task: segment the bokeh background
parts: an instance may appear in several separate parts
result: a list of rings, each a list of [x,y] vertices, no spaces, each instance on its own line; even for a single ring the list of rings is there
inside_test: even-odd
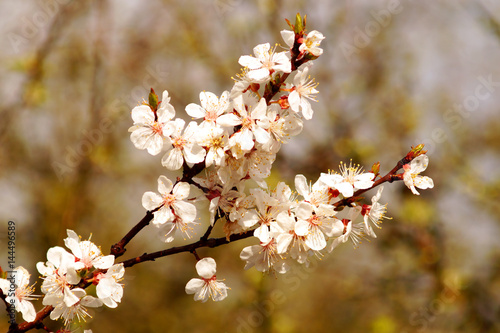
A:
[[[388,202],[388,219],[376,238],[355,251],[348,243],[306,268],[298,266],[287,276],[264,275],[252,269],[245,272],[238,253],[253,240],[246,240],[218,248],[199,250],[199,254],[217,259],[219,276],[232,288],[225,302],[199,304],[183,291],[187,281],[196,275],[193,255],[181,254],[138,265],[126,271],[124,298],[117,309],[100,308],[83,326],[97,332],[379,332],[500,332],[500,204],[500,1],[413,1],[409,0],[295,1],[192,0],[182,1],[84,1],[56,0],[26,1],[4,0],[0,2],[0,186],[1,254],[6,253],[7,220],[17,222],[16,263],[32,271],[32,282],[38,277],[35,262],[45,261],[48,247],[62,245],[68,228],[102,246],[104,252],[146,214],[140,200],[145,191],[156,190],[156,178],[165,171],[157,158],[134,148],[129,139],[130,110],[145,97],[151,86],[159,93],[167,88],[178,115],[183,116],[186,104],[199,102],[200,90],[219,94],[232,87],[232,76],[239,72],[238,56],[251,53],[254,46],[263,42],[282,43],[279,32],[287,27],[285,17],[292,21],[296,13],[307,14],[309,30],[317,29],[325,35],[324,53],[310,71],[320,85],[314,120],[305,123],[304,131],[280,151],[270,181],[283,180],[292,185],[295,174],[301,173],[312,179],[350,159],[367,167],[380,160],[382,172],[388,172],[413,144],[426,143],[431,162],[425,174],[435,179],[435,188],[414,197],[402,183],[387,184],[381,201]],[[148,228],[131,242],[123,259],[165,247]],[[7,330],[7,317],[3,313],[0,330]],[[48,326],[56,330],[61,324],[47,321]],[[8,260],[3,254],[0,263],[4,268]]]

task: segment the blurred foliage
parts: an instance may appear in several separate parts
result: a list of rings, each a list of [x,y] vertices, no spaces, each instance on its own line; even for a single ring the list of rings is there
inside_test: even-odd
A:
[[[432,158],[426,174],[434,179],[436,187],[416,198],[401,183],[387,184],[381,200],[388,203],[388,219],[375,240],[354,250],[346,244],[307,267],[297,267],[287,276],[264,276],[254,270],[244,271],[238,252],[252,240],[199,252],[200,256],[213,256],[218,262],[218,274],[232,288],[225,302],[198,304],[183,291],[186,283],[195,273],[193,256],[183,254],[136,266],[126,271],[124,299],[117,309],[101,308],[86,324],[96,332],[310,332],[329,331],[386,333],[399,332],[499,332],[500,307],[499,193],[500,185],[500,92],[496,84],[475,111],[449,118],[455,104],[465,103],[481,84],[480,78],[500,82],[500,39],[499,34],[500,6],[492,1],[367,1],[332,2],[327,0],[259,1],[225,0],[201,1],[72,1],[65,5],[49,0],[38,2],[5,1],[0,4],[4,34],[1,51],[0,154],[0,219],[17,223],[17,263],[32,272],[32,282],[38,275],[34,264],[46,260],[46,249],[61,244],[67,227],[103,246],[104,252],[146,214],[140,203],[143,192],[155,189],[158,175],[167,173],[156,158],[133,148],[127,130],[131,124],[130,111],[153,87],[157,93],[168,89],[178,115],[184,116],[184,106],[197,101],[200,90],[219,94],[232,86],[231,76],[239,72],[238,57],[262,42],[281,43],[279,31],[287,28],[284,18],[292,20],[297,12],[308,15],[308,28],[325,34],[324,53],[311,70],[320,91],[314,119],[305,123],[304,131],[279,153],[270,183],[283,180],[292,185],[295,174],[301,173],[312,179],[350,159],[368,169],[379,160],[384,174],[414,145],[424,141]],[[150,228],[131,242],[125,257],[165,248]],[[39,13],[49,16],[29,37],[22,37]],[[341,45],[354,45],[356,51],[347,57]],[[395,2],[397,14],[382,16]],[[362,45],[360,33],[370,34]],[[23,38],[16,44],[12,39],[14,34]],[[0,329],[6,329],[6,319],[0,321]],[[2,230],[1,249],[6,249]]]

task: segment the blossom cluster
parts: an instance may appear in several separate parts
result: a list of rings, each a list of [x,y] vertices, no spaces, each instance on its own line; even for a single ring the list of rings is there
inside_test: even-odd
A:
[[[71,253],[62,247],[56,246],[49,249],[47,253],[47,262],[38,262],[36,266],[43,279],[41,290],[44,295],[43,300],[43,305],[51,305],[53,309],[50,314],[50,318],[54,320],[62,318],[67,329],[74,319],[83,320],[89,315],[87,307],[95,308],[104,305],[114,309],[123,297],[123,286],[120,282],[125,274],[123,264],[114,264],[114,255],[103,255],[98,247],[89,240],[82,241],[78,235],[72,230],[67,230],[68,237],[63,241]],[[15,309],[22,313],[24,319],[29,322],[34,321],[36,316],[35,307],[29,302],[37,297],[32,295],[34,287],[29,285],[29,279],[30,275],[26,269],[18,266],[15,270],[17,285],[15,293]],[[88,295],[85,289],[87,283],[95,285],[96,296]],[[6,279],[0,279],[0,286],[5,293]]]
[[[282,181],[273,190],[269,189],[265,180],[270,175],[272,165],[282,144],[301,132],[304,121],[313,118],[311,102],[318,93],[315,81],[309,77],[312,61],[323,53],[320,44],[324,37],[316,30],[305,34],[303,29],[291,25],[293,31],[285,30],[280,32],[289,50],[278,52],[267,43],[254,46],[253,55],[241,55],[239,62],[243,67],[230,91],[225,91],[218,97],[213,92],[200,92],[200,104],[191,103],[185,107],[186,114],[194,119],[187,124],[182,118],[175,118],[176,112],[168,92],[164,91],[160,102],[152,90],[148,101],[132,109],[131,141],[139,149],[145,149],[152,155],[163,154],[161,164],[169,170],[183,170],[184,177],[174,181],[163,175],[158,178],[158,193],[149,191],[144,194],[142,200],[143,207],[154,214],[152,222],[158,229],[161,240],[165,242],[193,237],[199,213],[194,201],[209,200],[209,233],[216,222],[221,221],[227,239],[236,234],[252,233],[258,243],[241,250],[240,258],[246,262],[245,268],[255,267],[258,271],[286,273],[292,260],[307,265],[311,255],[320,255],[322,250],[331,251],[339,244],[351,240],[356,248],[363,238],[376,237],[375,230],[386,217],[386,205],[379,203],[383,187],[372,197],[371,204],[362,204],[354,196],[357,191],[373,188],[377,175],[372,172],[366,172],[359,166],[341,164],[339,172],[323,173],[312,185],[302,174],[295,177],[295,193]],[[209,297],[216,301],[226,298],[227,288],[224,283],[215,279],[216,264],[213,258],[200,258],[195,268],[202,279],[193,279],[186,285],[186,292],[195,294],[195,300],[206,301]],[[416,158],[413,164],[405,166],[404,183],[415,192],[415,186],[422,188],[432,187],[430,178],[417,176],[424,169]],[[192,188],[200,189],[203,194],[193,198]],[[294,72],[291,84],[284,82]]]
[[[193,238],[202,215],[207,216],[206,231],[199,241],[188,246],[197,260],[195,268],[199,276],[188,281],[184,290],[198,301],[220,301],[227,297],[228,286],[216,276],[216,262],[212,257],[199,258],[194,245],[207,240],[215,226],[226,236],[219,239],[225,242],[252,236],[256,244],[241,249],[240,256],[247,270],[252,267],[261,272],[287,273],[294,263],[309,265],[311,258],[334,250],[338,245],[350,241],[356,248],[365,238],[377,238],[376,231],[386,217],[387,205],[380,202],[383,189],[382,182],[400,180],[415,194],[420,195],[416,189],[433,188],[432,178],[420,175],[427,167],[429,160],[421,146],[414,147],[386,177],[379,174],[380,165],[375,164],[369,172],[357,165],[341,163],[338,172],[322,173],[313,183],[301,174],[294,176],[295,191],[282,181],[271,190],[266,182],[280,147],[302,131],[305,121],[313,117],[312,101],[316,101],[317,85],[309,75],[313,60],[322,55],[321,43],[325,36],[315,30],[305,33],[305,23],[298,14],[296,24],[280,32],[288,48],[284,51],[267,43],[254,46],[253,55],[243,55],[238,59],[242,69],[231,89],[220,94],[204,91],[199,94],[200,102],[187,105],[184,112],[193,119],[188,122],[177,116],[168,91],[162,92],[161,101],[152,89],[148,101],[136,106],[131,113],[133,124],[129,130],[133,145],[153,155],[162,154],[161,163],[167,170],[183,174],[174,180],[162,175],[158,177],[158,192],[148,191],[142,196],[142,205],[148,212],[152,225],[158,229],[159,238],[165,243]],[[115,255],[105,255],[91,240],[82,240],[73,230],[67,230],[66,248],[56,246],[48,249],[46,262],[39,262],[36,266],[43,280],[41,285],[42,303],[50,309],[50,319],[63,319],[66,332],[75,320],[83,320],[90,315],[88,309],[105,305],[113,309],[122,301],[123,289],[124,263],[115,264]],[[0,278],[0,287],[5,304],[12,304],[28,323],[36,321],[38,316],[31,301],[41,296],[33,295],[34,285],[29,285],[30,273],[21,266],[14,270],[16,281]],[[363,204],[361,194],[378,186],[369,204]],[[206,202],[207,212],[200,212],[201,201]],[[86,287],[95,285],[95,292],[87,293]],[[126,235],[122,242],[131,240]],[[404,173],[395,173],[402,168]]]

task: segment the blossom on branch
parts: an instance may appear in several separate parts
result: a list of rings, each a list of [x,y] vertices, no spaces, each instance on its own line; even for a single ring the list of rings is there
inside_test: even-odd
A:
[[[170,98],[166,89],[163,94],[159,109],[155,111],[148,105],[142,105],[135,107],[132,111],[132,118],[134,121],[134,125],[128,129],[131,134],[131,140],[137,149],[146,149],[152,155],[156,155],[160,153],[163,147],[165,138],[170,134],[170,129],[167,125],[175,115],[175,111],[173,107],[169,102]]]
[[[36,317],[36,312],[34,306],[31,301],[37,299],[38,295],[32,295],[34,291],[34,285],[29,285],[30,274],[24,267],[20,266],[14,269],[12,273],[12,279],[0,279],[0,289],[6,297],[5,302],[12,305],[17,312],[21,312],[24,320],[30,322],[34,321]],[[9,295],[15,287],[14,295]],[[12,280],[16,280],[14,284]]]
[[[425,171],[428,165],[429,159],[427,155],[420,155],[414,159],[408,164],[403,165],[404,172],[403,177],[404,182],[407,187],[411,190],[413,194],[417,195],[421,194],[416,190],[416,187],[422,189],[433,188],[434,186],[433,180],[430,177],[418,175],[422,172]]]
[[[197,301],[205,302],[210,298],[214,301],[220,301],[227,297],[227,291],[229,288],[222,282],[216,279],[216,263],[214,259],[209,257],[199,260],[196,264],[196,270],[200,278],[191,278],[186,285],[185,290],[187,294],[195,294],[193,298]]]

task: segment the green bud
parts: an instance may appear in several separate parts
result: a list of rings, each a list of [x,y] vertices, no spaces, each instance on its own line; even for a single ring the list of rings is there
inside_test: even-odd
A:
[[[158,106],[158,97],[154,91],[152,87],[151,90],[149,94],[149,105],[153,111],[156,111]]]
[[[304,26],[302,18],[300,15],[300,13],[297,13],[295,22],[294,31],[297,35],[298,34],[304,31]]]

